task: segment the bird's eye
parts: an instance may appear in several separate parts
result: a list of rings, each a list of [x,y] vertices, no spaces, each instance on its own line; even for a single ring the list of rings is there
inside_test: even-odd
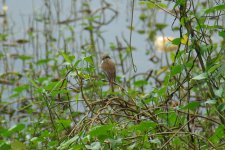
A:
[[[103,60],[111,57],[109,56],[105,56],[104,55]]]

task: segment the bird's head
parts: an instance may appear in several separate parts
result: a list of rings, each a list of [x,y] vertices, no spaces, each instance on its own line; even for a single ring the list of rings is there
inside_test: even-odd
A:
[[[102,55],[101,59],[102,57],[102,60],[111,59],[111,57],[107,54],[103,54],[105,55]]]

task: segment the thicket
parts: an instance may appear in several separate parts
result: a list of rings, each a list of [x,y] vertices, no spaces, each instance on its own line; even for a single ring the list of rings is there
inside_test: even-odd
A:
[[[3,7],[1,15],[0,46],[0,149],[11,149],[15,150],[32,149],[207,149],[225,149],[225,31],[224,27],[225,21],[225,5],[223,0],[207,1],[182,0],[158,1],[151,0],[141,1],[127,1],[128,18],[127,27],[129,34],[122,33],[114,38],[107,46],[104,35],[105,28],[117,20],[120,15],[116,9],[117,1],[111,1],[101,0],[98,8],[92,7],[95,1],[89,1],[71,0],[71,8],[62,10],[64,1],[54,0],[45,0],[41,9],[34,12],[29,21],[22,31],[24,38],[14,39],[13,24],[7,14],[7,7]],[[117,73],[115,92],[110,92],[106,78],[99,67],[101,60],[100,56],[106,49],[116,63]],[[135,34],[145,37],[147,47],[145,51],[149,59],[148,63],[142,62],[147,72],[139,72],[134,60],[138,59],[135,54],[145,47],[135,47]],[[170,43],[163,46],[173,46],[174,51],[158,53],[154,42],[160,34]],[[179,36],[172,38],[166,38],[167,34],[163,31],[168,27],[174,32],[179,33]],[[164,13],[166,22],[158,22],[158,15]],[[61,16],[65,12],[69,13],[67,18]],[[141,24],[141,28],[137,27],[136,20]],[[2,1],[3,5],[7,5],[6,1]]]

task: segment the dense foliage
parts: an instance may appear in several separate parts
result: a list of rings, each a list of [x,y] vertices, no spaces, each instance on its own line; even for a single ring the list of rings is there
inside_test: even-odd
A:
[[[119,18],[121,11],[117,10],[116,6],[118,2],[102,0],[96,1],[71,0],[71,9],[62,10],[64,1],[54,0],[45,0],[40,10],[34,12],[27,27],[23,31],[23,38],[15,38],[17,33],[13,33],[13,22],[8,18],[5,0],[1,16],[0,43],[0,135],[0,149],[22,150],[28,149],[145,149],[225,149],[225,26],[225,4],[224,0],[207,1],[181,0],[158,1],[154,0],[138,1],[119,1],[127,5],[127,20],[126,24],[128,32],[121,33],[115,37],[113,41],[107,41],[104,31]],[[99,67],[104,49],[111,55],[117,66],[117,74],[115,92],[111,92],[106,78]],[[145,72],[135,72],[138,67],[133,60],[141,60],[144,58],[137,58],[139,52],[144,50],[149,62],[142,62]],[[135,46],[137,36],[145,38],[146,47]],[[180,36],[167,38],[168,29]],[[157,19],[161,15],[166,19],[162,22]],[[156,52],[160,47],[162,52]],[[66,11],[69,15],[62,15]],[[160,34],[163,38],[159,39]]]

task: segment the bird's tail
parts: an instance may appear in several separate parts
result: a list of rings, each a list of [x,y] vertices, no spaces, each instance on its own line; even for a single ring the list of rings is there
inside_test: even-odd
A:
[[[110,84],[112,92],[114,92],[114,82],[112,81],[110,81]]]

